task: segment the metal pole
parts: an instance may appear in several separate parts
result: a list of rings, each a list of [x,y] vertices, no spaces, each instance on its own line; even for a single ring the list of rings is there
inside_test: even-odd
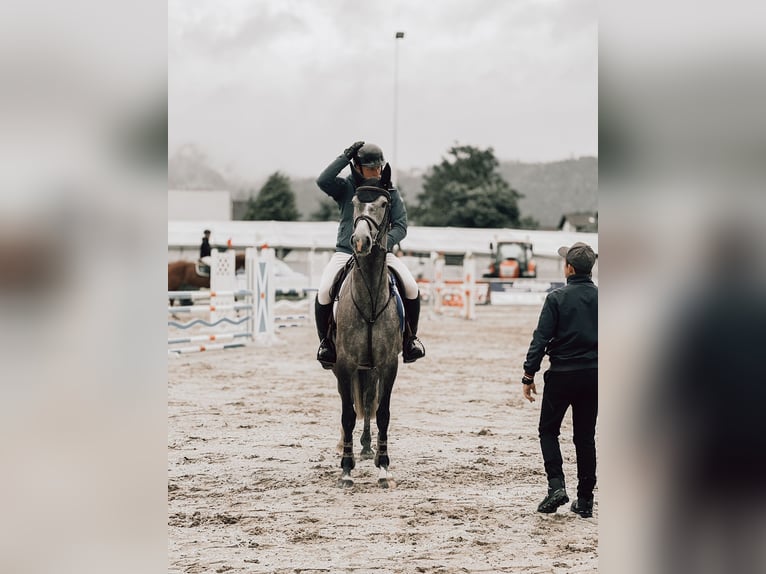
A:
[[[398,72],[399,44],[398,39],[404,39],[404,32],[395,32],[395,51],[394,74],[394,95],[393,118],[393,154],[394,184],[398,187],[399,180],[398,176],[399,170],[397,154],[398,103]]]

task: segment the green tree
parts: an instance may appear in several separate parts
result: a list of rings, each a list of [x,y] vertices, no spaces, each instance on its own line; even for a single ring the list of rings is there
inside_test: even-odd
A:
[[[423,191],[418,197],[418,204],[413,211],[413,218],[418,224],[428,226],[485,227],[518,227],[520,215],[517,202],[523,196],[506,182],[497,170],[499,164],[491,147],[483,150],[470,146],[454,146],[448,150],[451,158],[444,158],[423,180]]]
[[[320,200],[319,207],[310,215],[310,220],[315,221],[335,221],[339,219],[339,211],[336,202],[328,197]]]
[[[540,224],[538,220],[531,216],[526,216],[520,219],[519,226],[520,229],[527,229],[532,230],[539,229]]]
[[[244,219],[251,220],[295,221],[299,219],[299,213],[296,206],[295,194],[291,186],[289,178],[279,172],[275,172],[268,179],[255,198],[250,198]]]

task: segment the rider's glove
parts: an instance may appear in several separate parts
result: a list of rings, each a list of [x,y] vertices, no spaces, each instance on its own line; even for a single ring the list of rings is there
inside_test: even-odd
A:
[[[365,141],[357,141],[344,151],[343,154],[346,158],[350,160],[354,158],[360,148],[364,145]]]

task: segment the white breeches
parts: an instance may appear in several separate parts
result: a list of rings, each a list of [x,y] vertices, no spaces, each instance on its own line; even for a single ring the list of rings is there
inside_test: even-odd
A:
[[[351,255],[340,252],[335,252],[330,261],[325,268],[322,275],[317,296],[318,302],[324,306],[332,302],[329,293],[334,279],[337,274],[345,265]],[[401,280],[404,288],[403,296],[407,299],[413,299],[417,298],[419,290],[417,283],[406,265],[392,253],[387,253],[386,264],[397,273]]]

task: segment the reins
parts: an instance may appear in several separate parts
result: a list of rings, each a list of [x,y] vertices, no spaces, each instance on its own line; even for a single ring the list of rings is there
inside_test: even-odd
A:
[[[386,231],[390,213],[390,205],[389,205],[382,220],[379,224],[366,214],[361,215],[354,220],[354,229],[360,220],[366,221],[375,232],[372,249],[382,250],[384,252],[382,269],[379,275],[377,289],[374,293],[372,288],[361,268],[357,254],[353,253],[354,260],[362,278],[363,283],[369,294],[371,307],[369,317],[367,317],[354,297],[354,291],[352,287],[351,291],[351,298],[360,316],[367,323],[367,345],[370,364],[370,368],[374,368],[372,341],[372,333],[374,324],[377,320],[387,308],[394,294],[389,291],[385,304],[379,311],[376,311],[379,302],[378,298],[380,291],[382,282],[387,278],[385,255],[386,248],[381,245],[379,240],[382,231]],[[351,280],[353,284],[353,274]]]

